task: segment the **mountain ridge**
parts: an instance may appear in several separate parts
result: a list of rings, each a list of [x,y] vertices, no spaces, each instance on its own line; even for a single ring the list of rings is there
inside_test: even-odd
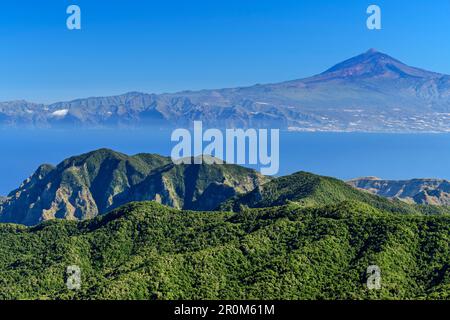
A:
[[[450,213],[450,207],[443,206],[439,207],[434,203],[430,203],[431,205],[424,206],[408,204],[395,198],[386,197],[380,194],[372,194],[355,187],[352,185],[338,179],[330,177],[316,175],[311,173],[301,171],[291,175],[275,178],[268,182],[257,187],[252,191],[245,194],[237,195],[223,203],[220,207],[221,210],[227,210],[239,212],[248,208],[261,208],[288,205],[292,203],[299,204],[305,207],[311,207],[324,206],[346,201],[352,201],[369,205],[379,210],[393,213],[404,214],[435,214]]]
[[[116,208],[131,202],[150,200],[179,209],[199,211],[208,211],[221,210],[238,212],[246,208],[259,208],[280,206],[295,203],[307,207],[331,205],[337,202],[352,201],[371,206],[379,210],[404,214],[438,214],[450,212],[450,207],[430,205],[422,206],[409,204],[395,198],[392,200],[360,190],[338,179],[321,176],[306,172],[299,172],[286,176],[274,178],[264,176],[254,170],[236,165],[224,164],[174,164],[170,158],[154,154],[138,154],[131,156],[108,149],[100,149],[77,156],[72,156],[55,166],[46,164],[39,166],[37,170],[16,189],[0,202],[0,223],[18,223],[28,225],[35,225],[43,221],[56,219],[75,220],[88,220],[107,213]]]
[[[387,180],[371,177],[363,177],[361,178],[353,179],[346,182],[350,185],[356,188],[367,191],[374,194],[389,198],[395,198],[409,203],[450,206],[450,181],[443,179],[422,179],[398,180]]]
[[[311,77],[277,83],[234,88],[204,90],[157,94],[134,92],[108,97],[93,97],[45,105],[20,101],[0,103],[0,126],[17,126],[26,125],[47,127],[70,126],[80,127],[125,126],[190,126],[194,120],[202,120],[206,126],[226,127],[272,127],[300,131],[354,131],[377,132],[450,132],[450,76],[409,66],[381,52],[371,50],[337,64],[320,74]]]
[[[151,200],[177,208],[195,210],[212,210],[225,200],[237,194],[253,190],[256,186],[270,179],[253,170],[230,164],[216,165],[174,165],[170,158],[152,154],[139,154],[131,156],[108,149],[100,149],[66,159],[56,166],[48,165],[41,165],[34,174],[23,182],[20,187],[10,193],[7,198],[0,206],[0,222],[12,222],[33,225],[46,220],[58,218],[73,220],[89,219],[112,210],[124,204],[134,201]]]

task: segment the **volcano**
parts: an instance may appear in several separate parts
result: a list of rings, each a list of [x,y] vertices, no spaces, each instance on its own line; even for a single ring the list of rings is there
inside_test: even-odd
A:
[[[165,94],[150,94],[135,92],[109,97],[95,97],[45,105],[20,101],[0,103],[0,126],[66,126],[87,127],[120,126],[176,126],[191,127],[194,121],[203,121],[204,125],[210,127],[277,128],[302,131],[348,131],[371,132],[450,132],[450,76],[410,66],[384,53],[371,49],[363,53],[340,63],[317,75],[307,78],[277,83],[234,88],[182,92]]]

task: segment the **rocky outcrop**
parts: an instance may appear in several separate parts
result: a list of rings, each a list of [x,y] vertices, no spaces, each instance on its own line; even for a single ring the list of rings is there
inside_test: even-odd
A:
[[[364,178],[360,178],[348,181],[349,184],[357,188],[365,190],[377,195],[390,198],[396,198],[410,203],[438,205],[450,205],[450,182],[442,179],[423,179],[401,180],[384,180],[374,177],[368,177]]]

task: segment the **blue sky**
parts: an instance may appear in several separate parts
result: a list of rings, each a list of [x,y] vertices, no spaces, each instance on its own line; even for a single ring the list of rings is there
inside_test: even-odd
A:
[[[450,0],[391,0],[387,1],[343,0],[168,0],[153,1],[59,0],[22,1],[18,0],[0,3],[0,101],[21,99],[45,103],[82,97],[119,94],[129,91],[138,91],[158,93],[194,89],[232,87],[296,79],[319,73],[338,62],[374,47],[411,65],[450,74]],[[378,4],[382,10],[383,31],[369,31],[366,27],[366,8],[371,4]],[[69,31],[66,27],[66,7],[71,4],[78,4],[82,11],[82,31]]]

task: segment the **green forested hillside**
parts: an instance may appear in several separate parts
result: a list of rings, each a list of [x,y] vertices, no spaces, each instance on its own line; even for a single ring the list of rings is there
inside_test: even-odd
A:
[[[28,225],[35,225],[42,221],[53,219],[84,220],[106,213],[120,206],[133,201],[144,201],[153,200],[176,208],[194,210],[212,210],[224,201],[238,194],[248,192],[270,179],[253,170],[235,165],[224,164],[220,165],[196,164],[174,165],[170,158],[154,154],[139,154],[130,156],[107,149],[101,149],[81,155],[66,159],[57,166],[43,165],[17,189],[11,192],[6,200],[0,199],[0,222],[18,223]]]
[[[244,209],[237,213],[180,211],[151,202],[129,204],[107,215],[83,222],[75,222],[60,220],[49,221],[32,228],[0,223],[0,299],[53,299],[57,298],[98,299],[336,299],[373,299],[450,298],[450,215],[401,214],[380,210],[368,203],[336,200],[333,204],[303,206],[295,203],[273,208]],[[79,265],[82,271],[82,285],[79,291],[70,291],[65,287],[66,269],[68,265]],[[375,264],[381,268],[382,282],[381,290],[369,290],[365,287],[367,266]]]
[[[354,188],[339,180],[303,172],[271,180],[243,167],[224,165],[173,165],[164,157],[142,154],[131,157],[103,149],[84,155],[68,159],[56,167],[44,165],[14,193],[16,203],[7,198],[6,206],[14,205],[16,217],[30,217],[27,208],[39,212],[48,201],[56,202],[62,217],[67,218],[69,204],[83,206],[83,194],[93,198],[98,211],[105,212],[120,205],[125,205],[105,215],[79,218],[93,218],[81,222],[55,219],[30,227],[14,224],[0,224],[0,299],[450,299],[450,207],[419,206],[382,198]],[[381,290],[369,290],[366,285],[367,267],[377,265],[381,270]],[[82,283],[80,290],[69,290],[66,285],[68,266],[80,266]],[[208,210],[220,204],[220,211],[190,211],[162,206],[159,202],[186,209]],[[155,198],[154,202],[126,202]]]
[[[362,191],[348,185],[344,182],[334,178],[321,176],[305,172],[298,172],[291,175],[281,177],[273,180],[263,185],[257,187],[252,191],[246,194],[238,195],[222,204],[219,208],[226,210],[239,211],[242,207],[259,208],[284,205],[291,202],[295,202],[304,206],[312,206],[332,204],[347,200],[360,201],[371,205],[381,210],[405,214],[423,213],[434,214],[450,213],[450,207],[442,206],[434,206],[428,205],[424,206],[407,204],[399,200],[393,200],[376,196],[367,192]]]
[[[7,198],[0,198],[0,223],[17,223],[34,226],[40,222],[53,219],[86,220],[105,213],[133,201],[153,201],[179,209],[190,210],[219,210],[239,211],[241,207],[251,207],[258,208],[283,205],[293,201],[306,206],[330,204],[346,200],[352,200],[366,202],[380,209],[401,213],[450,213],[449,206],[423,206],[407,204],[397,200],[385,199],[356,189],[337,179],[301,172],[275,179],[264,176],[253,170],[236,165],[224,164],[188,164],[174,165],[170,158],[152,154],[139,154],[130,156],[107,149],[102,149],[66,159],[57,166],[43,165],[18,188],[10,193]]]

